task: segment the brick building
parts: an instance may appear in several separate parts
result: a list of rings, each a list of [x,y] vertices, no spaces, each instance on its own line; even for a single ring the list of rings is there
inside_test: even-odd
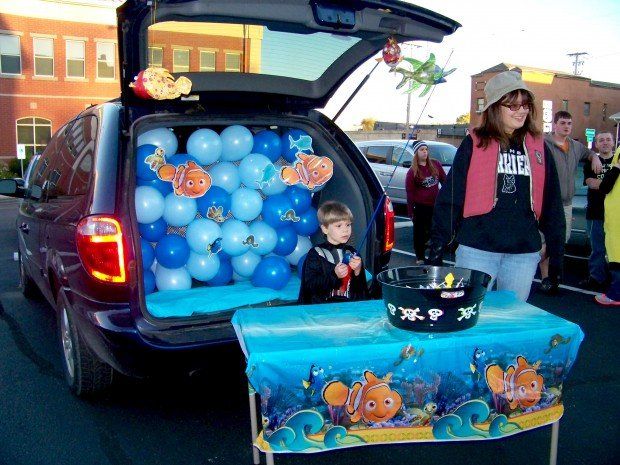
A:
[[[521,73],[523,79],[535,96],[539,127],[546,132],[550,132],[553,114],[560,110],[566,110],[570,112],[573,118],[573,137],[585,143],[585,128],[592,128],[599,132],[604,130],[616,133],[615,122],[608,117],[620,111],[620,84],[596,81],[583,77],[554,71],[502,63],[476,74],[471,77],[471,100],[470,119],[473,126],[477,125],[480,120],[480,111],[485,104],[484,95],[484,86],[489,79],[498,73],[509,70],[513,70]]]

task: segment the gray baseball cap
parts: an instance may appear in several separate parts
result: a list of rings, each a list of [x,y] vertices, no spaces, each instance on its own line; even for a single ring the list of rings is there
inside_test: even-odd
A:
[[[515,71],[506,71],[493,76],[486,84],[484,90],[486,103],[482,110],[483,112],[493,104],[502,99],[503,96],[515,90],[523,90],[531,92],[523,81],[520,74]]]

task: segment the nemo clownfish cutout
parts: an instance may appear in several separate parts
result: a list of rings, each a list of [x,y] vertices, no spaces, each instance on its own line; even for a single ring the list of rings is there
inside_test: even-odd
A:
[[[208,191],[212,184],[211,177],[206,171],[193,161],[189,161],[185,164],[182,164],[177,167],[171,164],[163,164],[157,170],[157,175],[160,180],[172,182],[175,195],[191,198],[201,197]]]
[[[301,184],[310,190],[323,185],[333,176],[333,161],[329,158],[324,156],[322,157],[311,154],[298,153],[296,162],[291,166],[285,166],[280,169],[280,177],[284,184],[291,186],[297,184]]]

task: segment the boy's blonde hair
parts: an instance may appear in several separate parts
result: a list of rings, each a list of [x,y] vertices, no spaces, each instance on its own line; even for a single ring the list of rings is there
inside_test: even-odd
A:
[[[320,206],[317,212],[318,221],[323,226],[328,226],[334,223],[347,220],[351,222],[353,221],[353,215],[350,209],[343,203],[336,201],[327,201]]]

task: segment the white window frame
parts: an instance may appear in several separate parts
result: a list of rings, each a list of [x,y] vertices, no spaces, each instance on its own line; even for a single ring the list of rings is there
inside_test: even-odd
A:
[[[164,52],[164,48],[160,46],[149,46],[148,49],[148,56],[147,60],[148,66],[157,67],[163,67]],[[161,51],[161,58],[162,58],[160,63],[156,63],[152,62],[152,50],[155,50],[153,49],[157,49]]]
[[[3,33],[0,36],[13,37],[17,39],[18,43],[19,55],[12,55],[6,54],[6,56],[19,56],[19,60],[20,68],[19,73],[12,73],[4,71],[1,66],[1,61],[0,64],[0,74],[4,75],[17,76],[21,75],[22,73],[23,68],[22,61],[21,44],[21,40],[20,35],[15,34]],[[0,50],[0,54],[1,56],[1,52]]]
[[[200,56],[199,70],[202,72],[215,72],[216,70],[216,66],[217,52],[213,50],[199,50]],[[211,54],[213,57],[213,67],[211,67],[203,66],[203,53],[206,54]]]
[[[83,40],[67,39],[65,40],[66,62],[66,77],[72,79],[86,79],[86,42]],[[68,52],[69,42],[76,43],[81,43],[83,48],[83,56],[82,60],[83,64],[83,76],[77,76],[69,75],[69,60],[78,61],[80,58],[70,58]]]
[[[44,150],[45,145],[36,143],[36,127],[49,127],[50,131],[50,140],[54,133],[53,132],[52,121],[46,118],[35,116],[28,116],[19,118],[15,121],[16,141],[19,145],[19,137],[18,126],[23,126],[32,127],[33,144],[23,144],[27,147],[33,147],[33,154],[37,153],[36,146],[42,147]],[[35,120],[38,119],[46,120],[49,123],[36,123]],[[19,122],[27,119],[31,119],[30,124],[21,123]]]
[[[189,72],[190,66],[190,58],[191,60],[190,51],[191,51],[189,48],[173,47],[173,61],[172,72]],[[175,54],[178,52],[183,52],[187,53],[187,66],[183,65],[184,66],[177,65],[175,62]]]
[[[54,39],[46,37],[33,37],[33,53],[34,61],[33,65],[34,69],[34,76],[41,77],[55,77],[55,67],[54,44]],[[52,65],[52,75],[46,74],[39,74],[37,71],[37,58],[51,59]],[[50,56],[41,55],[37,55],[37,47],[36,45],[37,41],[51,41],[52,47],[52,55]]]
[[[241,72],[242,57],[242,53],[240,52],[225,52],[225,72]],[[239,60],[239,68],[229,68],[228,65],[228,57],[231,56],[237,56]]]
[[[104,80],[112,80],[116,79],[116,52],[115,54],[116,45],[114,42],[96,41],[96,73],[97,79]],[[103,44],[111,46],[112,56],[112,65],[113,75],[112,77],[104,76],[99,76],[99,63],[104,61],[107,65],[107,60],[103,60],[99,58],[100,56],[99,47]]]
[[[479,113],[481,113],[483,108],[484,108],[485,103],[485,99],[483,98],[477,98],[476,103],[477,106],[476,111]]]

